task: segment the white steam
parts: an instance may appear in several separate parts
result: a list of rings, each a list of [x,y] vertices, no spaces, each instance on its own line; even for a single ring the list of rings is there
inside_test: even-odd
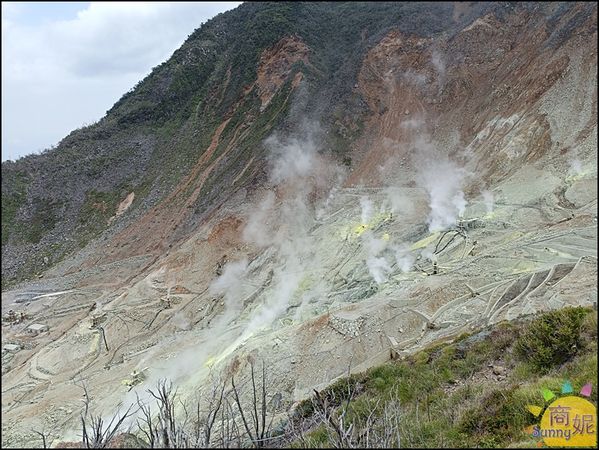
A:
[[[407,244],[401,244],[395,248],[395,256],[397,265],[400,271],[405,273],[411,271],[413,267],[415,261],[415,257]]]
[[[291,140],[283,145],[275,136],[266,141],[271,148],[274,157],[271,161],[272,165],[271,176],[271,181],[275,184],[307,177],[312,174],[316,163],[317,155],[314,149],[314,143],[310,142],[301,142],[296,139]]]
[[[387,187],[384,192],[385,192],[387,199],[390,203],[391,211],[394,214],[406,216],[410,216],[414,213],[414,209],[413,202],[409,197],[405,195],[401,188],[395,187]]]
[[[431,62],[437,75],[438,89],[438,94],[441,94],[444,88],[446,81],[446,64],[442,54],[438,50],[434,49],[432,53],[431,58]]]
[[[239,310],[241,306],[240,302],[245,292],[243,280],[247,270],[248,262],[245,258],[242,260],[228,263],[224,268],[222,275],[212,282],[209,288],[209,292],[213,295],[224,295],[225,307],[226,312]]]
[[[314,226],[317,215],[324,215],[326,206],[334,195],[335,187],[342,180],[344,172],[339,166],[318,152],[316,137],[319,132],[312,127],[305,127],[309,130],[302,139],[296,138],[284,139],[274,136],[265,141],[271,151],[270,168],[270,180],[277,193],[276,199],[271,190],[264,196],[258,208],[250,213],[243,235],[247,242],[262,248],[265,244],[271,246],[276,262],[270,287],[265,302],[253,311],[242,335],[242,339],[249,337],[258,330],[272,326],[292,305],[301,310],[305,303],[313,301],[317,292],[322,293],[323,285],[305,286],[308,275],[312,272],[317,272],[321,264],[318,243],[313,240],[308,231]]]
[[[570,161],[570,166],[568,174],[572,176],[580,175],[583,171],[581,159],[575,158],[571,160]]]
[[[191,322],[188,320],[183,312],[180,311],[175,314],[171,320],[171,321],[175,326],[181,330],[186,331],[190,329],[191,327]]]
[[[361,224],[368,224],[372,218],[373,208],[373,204],[371,200],[366,196],[362,196],[360,199],[361,213]]]
[[[387,248],[387,242],[381,239],[375,238],[370,231],[365,231],[361,236],[365,247],[367,251],[366,262],[369,272],[375,282],[379,284],[385,282],[392,270],[390,265],[384,256],[378,256]]]
[[[488,190],[484,190],[482,193],[483,201],[484,202],[487,214],[489,214],[493,212],[494,208],[494,196],[493,192]]]
[[[433,232],[446,229],[456,224],[458,218],[464,214],[467,203],[462,188],[465,182],[466,175],[466,171],[447,158],[440,156],[436,158],[431,158],[427,161],[426,166],[419,171],[419,182],[428,194],[430,211],[428,219],[429,231]]]
[[[368,256],[367,261],[367,265],[370,273],[373,278],[378,284],[382,283],[386,281],[388,276],[392,269],[386,259],[383,257]]]
[[[421,256],[428,260],[432,262],[437,262],[437,256],[434,252],[434,246],[429,246],[425,248],[421,251]]]
[[[272,235],[270,229],[271,224],[270,219],[272,218],[275,201],[275,195],[272,191],[268,191],[253,213],[249,218],[242,235],[244,240],[252,243],[259,247],[266,247],[272,243]]]

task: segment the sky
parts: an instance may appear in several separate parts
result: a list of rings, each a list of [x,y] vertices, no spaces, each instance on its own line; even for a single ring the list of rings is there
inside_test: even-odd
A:
[[[119,98],[173,53],[196,28],[219,13],[237,7],[241,2],[2,2],[2,161],[40,152],[55,145],[71,131],[99,120]]]

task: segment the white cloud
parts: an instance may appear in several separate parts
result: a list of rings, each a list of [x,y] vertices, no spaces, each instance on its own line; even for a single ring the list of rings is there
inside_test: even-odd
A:
[[[187,36],[207,20],[220,12],[236,7],[240,3],[222,2],[207,3],[149,2],[93,2],[70,18],[55,18],[33,24],[23,20],[22,4],[2,2],[2,160],[10,159],[49,147],[78,126],[98,120],[118,99],[156,66],[165,60],[183,43]]]

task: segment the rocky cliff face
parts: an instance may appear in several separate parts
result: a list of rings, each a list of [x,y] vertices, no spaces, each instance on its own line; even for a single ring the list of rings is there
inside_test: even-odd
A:
[[[192,228],[222,197],[222,189],[211,190],[221,181],[226,191],[252,184],[264,165],[263,139],[275,130],[292,128],[295,118],[288,118],[292,94],[303,78],[306,88],[295,117],[305,114],[326,124],[332,137],[324,147],[342,154],[350,140],[357,136],[356,124],[366,109],[360,96],[352,91],[363,54],[389,30],[401,24],[405,32],[428,36],[459,27],[488,6],[478,6],[454,20],[452,6],[448,4],[432,8],[423,4],[340,5],[265,4],[248,4],[210,21],[191,35],[185,44],[132,90],[123,96],[99,123],[73,132],[53,150],[2,165],[4,205],[3,238],[3,286],[34,277],[86,245],[107,229],[111,235],[134,222],[130,217],[167,204],[185,212]],[[122,199],[136,190],[136,198],[127,214],[109,223]],[[200,198],[190,185],[201,171],[208,181]],[[235,187],[229,184],[252,160]],[[221,154],[236,146],[233,161]],[[182,186],[189,187],[193,193],[177,194]],[[182,204],[172,205],[172,195],[178,195]],[[162,229],[164,223],[157,217],[154,224]],[[163,240],[155,235],[153,247]],[[348,136],[346,126],[355,131]]]
[[[215,18],[196,31],[176,53],[116,104],[99,123],[71,133],[53,151],[2,164],[2,309],[22,309],[32,321],[50,323],[50,333],[36,338],[25,336],[22,323],[7,328],[6,340],[19,342],[24,350],[3,356],[3,381],[11,387],[3,397],[3,436],[11,446],[31,439],[14,425],[35,416],[57,430],[68,431],[77,416],[73,377],[92,379],[91,392],[106,409],[128,396],[114,387],[133,369],[148,365],[152,380],[168,376],[189,390],[201,385],[209,367],[219,370],[251,353],[269,363],[272,381],[287,405],[345,372],[349,359],[358,371],[387,357],[390,347],[407,352],[467,330],[544,309],[596,301],[596,218],[597,96],[596,5],[589,3],[409,3],[343,4],[250,3]],[[110,350],[101,348],[97,330],[82,325],[100,310],[107,318],[104,326]],[[73,405],[65,417],[56,412],[66,402]]]

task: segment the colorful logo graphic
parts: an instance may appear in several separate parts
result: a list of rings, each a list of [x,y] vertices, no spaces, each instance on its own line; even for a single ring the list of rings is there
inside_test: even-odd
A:
[[[545,408],[528,404],[527,409],[536,417],[541,417],[540,424],[531,427],[532,435],[537,438],[541,438],[548,447],[595,447],[597,443],[597,419],[596,406],[587,399],[574,395],[572,386],[569,381],[565,381],[562,386],[560,398],[548,389],[543,389],[542,392],[545,402],[552,402]],[[592,391],[592,383],[587,383],[580,391],[580,395],[589,398]]]

